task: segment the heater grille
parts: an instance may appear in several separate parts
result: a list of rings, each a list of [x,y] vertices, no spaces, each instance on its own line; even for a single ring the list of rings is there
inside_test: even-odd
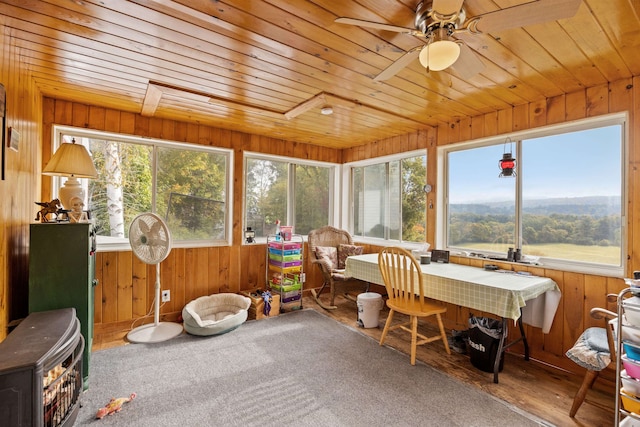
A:
[[[47,372],[43,379],[43,425],[46,427],[54,427],[66,425],[67,421],[71,416],[75,416],[73,412],[77,405],[83,387],[82,362],[82,357],[84,344],[84,340],[81,335],[80,339],[73,353],[67,357],[67,359]]]

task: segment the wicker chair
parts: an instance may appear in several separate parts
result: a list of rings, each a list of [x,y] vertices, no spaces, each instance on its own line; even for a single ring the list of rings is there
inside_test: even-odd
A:
[[[318,292],[314,289],[310,291],[318,304],[323,308],[329,310],[336,309],[335,300],[336,286],[340,286],[345,291],[358,289],[364,292],[368,289],[368,284],[359,280],[346,277],[343,270],[339,270],[329,261],[325,258],[318,255],[317,250],[319,247],[326,248],[336,248],[336,252],[340,245],[353,245],[353,239],[349,232],[330,226],[326,226],[313,230],[308,234],[308,245],[311,263],[317,265],[322,272],[323,280],[322,286]],[[320,300],[320,296],[327,285],[330,289],[330,305],[324,303]]]

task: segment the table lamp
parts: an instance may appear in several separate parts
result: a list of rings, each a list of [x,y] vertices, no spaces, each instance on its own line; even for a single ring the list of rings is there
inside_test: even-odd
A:
[[[62,143],[43,170],[42,174],[50,176],[65,176],[67,178],[64,184],[59,190],[58,197],[64,209],[72,209],[71,199],[78,197],[84,200],[84,190],[77,178],[96,178],[98,174],[88,150],[81,144],[76,144],[74,137],[71,143]]]

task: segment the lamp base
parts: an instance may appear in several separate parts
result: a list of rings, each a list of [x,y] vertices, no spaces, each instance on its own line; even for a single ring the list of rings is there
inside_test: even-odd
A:
[[[77,178],[73,176],[67,178],[63,186],[59,189],[58,193],[58,197],[64,209],[70,210],[74,210],[74,204],[77,204],[79,202],[72,199],[76,198],[80,198],[80,203],[84,204],[84,200],[85,192]],[[79,210],[83,210],[81,206]]]

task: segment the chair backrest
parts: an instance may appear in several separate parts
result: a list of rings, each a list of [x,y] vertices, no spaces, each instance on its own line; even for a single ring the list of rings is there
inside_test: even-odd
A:
[[[418,299],[420,305],[424,305],[424,299],[423,278],[420,266],[410,252],[400,247],[386,247],[379,252],[378,259],[378,264],[389,298],[399,299],[412,303]]]
[[[591,317],[595,319],[604,319],[605,323],[604,327],[607,333],[607,344],[609,349],[609,353],[613,359],[617,355],[616,346],[616,334],[617,318],[617,314],[609,310],[597,307],[591,309],[590,312]]]
[[[335,228],[331,226],[326,226],[310,231],[308,235],[308,242],[309,252],[315,254],[315,250],[317,246],[336,247],[336,248],[341,244],[353,245],[353,239],[348,231]]]

